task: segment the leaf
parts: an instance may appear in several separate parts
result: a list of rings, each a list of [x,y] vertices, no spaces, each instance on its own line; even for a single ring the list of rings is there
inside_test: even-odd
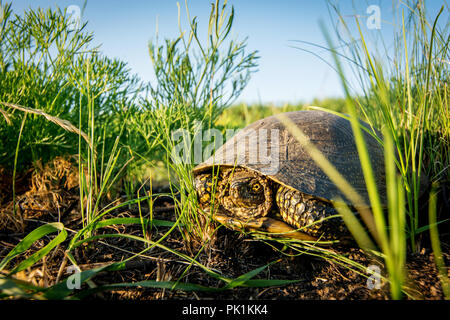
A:
[[[55,300],[64,299],[68,297],[75,289],[70,289],[66,281],[70,278],[68,276],[67,278],[52,286],[44,293],[44,297],[48,299]],[[84,271],[77,273],[80,278],[80,284],[88,280],[94,276],[98,273],[109,269],[116,266],[116,263],[112,263],[112,264]],[[118,265],[122,263],[117,263]]]
[[[446,220],[442,220],[437,222],[433,225],[431,224],[423,226],[419,228],[417,228],[415,233],[416,235],[422,232],[429,230],[432,226],[436,225],[436,226],[444,222],[450,221],[450,219],[444,219]],[[407,238],[410,238],[409,234]]]
[[[49,252],[57,245],[66,239],[67,235],[67,231],[65,229],[63,224],[58,222],[53,223],[49,223],[41,226],[37,228],[31,232],[11,250],[8,254],[0,263],[0,270],[3,270],[10,261],[30,248],[32,244],[36,241],[49,234],[59,230],[60,234],[51,241],[44,247],[24,261],[19,264],[11,273],[12,274],[20,271],[25,269],[33,264],[38,261]]]
[[[42,299],[42,296],[35,294],[44,289],[39,287],[34,286],[24,281],[19,280],[11,278],[0,276],[0,298],[15,297],[15,298],[20,297],[31,299],[31,298],[36,299]]]
[[[258,274],[266,268],[277,261],[275,261],[253,270],[240,276],[235,279],[231,280],[225,287],[222,288],[225,290],[234,288],[238,286],[245,286],[246,283],[252,278]]]
[[[156,288],[173,290],[192,291],[202,291],[213,292],[222,291],[219,288],[207,287],[201,285],[189,283],[183,283],[171,281],[163,281],[148,280],[144,281],[130,283],[122,283],[110,284],[89,289],[83,291],[75,295],[77,298],[82,299],[97,292],[108,291],[126,287],[135,287]]]
[[[253,279],[251,280],[247,280],[243,286],[246,287],[262,287],[281,286],[299,282],[302,280],[291,280],[271,279]]]
[[[114,218],[102,220],[94,223],[93,229],[96,229],[104,227],[111,225],[120,224],[141,224],[141,221],[142,222],[140,218],[130,218],[124,217],[126,218]],[[153,226],[171,227],[176,223],[171,221],[152,219],[154,220],[151,220]]]

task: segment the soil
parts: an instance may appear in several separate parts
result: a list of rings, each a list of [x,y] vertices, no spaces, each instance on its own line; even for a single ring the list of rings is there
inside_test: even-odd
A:
[[[232,279],[277,260],[257,275],[254,279],[273,279],[296,280],[295,283],[274,287],[246,288],[242,287],[216,292],[170,290],[155,288],[123,288],[91,295],[87,299],[123,300],[198,299],[204,300],[217,299],[233,300],[238,299],[283,299],[287,300],[348,299],[352,300],[371,299],[390,300],[389,285],[381,281],[379,288],[369,289],[368,278],[333,261],[306,254],[290,256],[293,252],[274,242],[263,242],[237,232],[221,227],[211,236],[208,245],[196,256],[199,262],[224,276]],[[154,248],[128,263],[125,270],[102,272],[92,279],[96,286],[113,283],[134,282],[147,280],[187,282],[215,288],[223,287],[226,283],[210,276],[197,266],[190,266],[180,258],[166,250]],[[21,210],[20,226],[5,217],[9,212],[11,199],[0,203],[0,217],[5,221],[0,229],[0,261],[22,239],[31,231],[45,222],[61,221],[69,230],[79,230],[82,224],[77,187],[66,187],[59,188],[59,212],[49,203],[48,194],[43,198],[47,204],[46,209],[42,204],[39,210],[33,212],[32,208]],[[427,241],[422,239],[423,246],[418,253],[407,253],[408,295],[404,299],[444,299],[443,293],[432,251],[427,245]],[[121,261],[144,249],[142,242],[121,238],[107,238],[76,248],[73,255],[83,271],[113,262]],[[69,275],[61,266],[65,259],[64,251],[69,240],[66,240],[43,259],[28,269],[17,274],[17,278],[44,287],[51,286]],[[165,246],[192,257],[196,255],[202,243],[185,240],[177,228],[160,242]],[[174,203],[168,196],[155,199],[153,214],[155,219],[175,221]],[[354,261],[367,266],[374,264],[357,246],[333,247],[334,251],[342,254]],[[99,229],[99,233],[125,233],[142,237],[141,225],[116,225],[111,227]],[[111,213],[109,217],[140,217],[137,206],[121,208]],[[152,240],[160,239],[167,231],[169,227],[158,227],[147,236]],[[37,241],[25,254],[29,256],[44,246],[50,238]],[[441,243],[445,265],[450,265],[450,252],[448,242]],[[11,268],[26,257],[20,257],[7,267]],[[27,190],[18,195],[23,203]],[[148,214],[148,207],[142,206],[141,213]],[[38,198],[34,193],[33,203],[39,203]],[[155,193],[165,190],[155,189]],[[384,274],[383,266],[378,264]]]

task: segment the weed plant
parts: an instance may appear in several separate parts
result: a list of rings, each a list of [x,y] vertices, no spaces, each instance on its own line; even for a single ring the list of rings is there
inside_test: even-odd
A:
[[[230,40],[235,11],[216,1],[211,9],[206,42],[200,41],[197,17],[191,18],[186,4],[188,32],[180,31],[180,37],[159,44],[158,37],[149,43],[149,54],[155,70],[156,84],[147,86],[129,72],[125,63],[107,58],[93,44],[93,35],[86,32],[87,24],[72,30],[64,10],[28,10],[21,16],[13,16],[9,5],[0,3],[4,13],[0,22],[0,112],[0,165],[18,171],[44,157],[44,161],[62,153],[78,154],[82,224],[79,230],[69,230],[60,222],[44,224],[28,234],[0,262],[0,297],[7,298],[12,296],[39,299],[81,298],[101,291],[133,286],[216,292],[242,286],[264,286],[288,284],[293,281],[252,279],[270,264],[260,267],[232,280],[203,265],[194,258],[163,245],[162,241],[173,232],[181,231],[186,245],[197,244],[198,254],[207,244],[213,228],[208,216],[199,215],[192,174],[195,163],[195,137],[206,129],[240,128],[266,115],[301,109],[305,105],[277,107],[250,107],[244,104],[226,109],[244,89],[257,65],[257,52],[246,53],[246,41]],[[348,37],[338,36],[340,43],[336,47],[328,34],[324,32],[345,92],[345,98],[331,100],[322,105],[313,101],[316,109],[331,105],[334,113],[346,112],[351,121],[370,197],[370,204],[361,205],[357,193],[346,187],[342,192],[355,204],[366,226],[357,221],[340,199],[332,200],[360,246],[370,254],[380,257],[385,263],[392,297],[397,299],[409,294],[405,269],[407,250],[418,251],[418,234],[429,229],[444,291],[447,297],[449,288],[442,257],[437,225],[445,219],[436,215],[436,187],[432,192],[428,209],[429,223],[421,219],[419,202],[424,172],[435,187],[448,183],[449,150],[448,77],[448,25],[438,23],[441,13],[429,21],[423,3],[418,6],[407,4],[398,17],[398,28],[395,34],[394,56],[386,60],[371,52],[358,20],[356,24],[357,35],[353,35],[336,6],[329,6],[342,22]],[[184,282],[183,277],[175,281],[147,281],[96,286],[91,278],[100,272],[122,270],[127,262],[149,252],[156,247],[174,255],[187,265],[185,272],[194,267],[223,282],[223,287],[212,288]],[[79,269],[81,282],[87,284],[88,289],[76,292],[68,287],[66,278],[47,288],[33,286],[14,277],[48,255],[56,246],[65,246],[65,256],[61,270],[69,263]],[[95,241],[118,237],[139,242],[145,247],[125,260],[89,270],[80,269],[73,250]],[[153,219],[153,200],[160,195],[151,193],[134,195],[143,168],[163,163],[176,209],[176,222]],[[383,132],[383,139],[378,139],[385,149],[386,175],[388,198],[387,211],[381,204],[359,124],[358,116]],[[255,237],[272,245],[276,241],[292,248],[296,254],[308,254],[324,258],[368,276],[366,268],[331,249],[255,233]],[[291,125],[286,117],[278,116],[337,185],[346,186],[339,173],[327,163],[302,134],[301,129]],[[343,48],[340,54],[351,58],[349,68],[357,75],[361,92],[351,91],[336,48]],[[138,224],[143,235],[120,233],[99,233],[98,229],[119,224]],[[120,202],[108,200],[107,194],[122,187],[127,190],[128,200]],[[114,217],[115,211],[134,206],[139,207],[139,217]],[[46,239],[45,245],[26,259],[22,257],[34,243]],[[149,231],[158,226],[170,227],[160,238],[152,239]],[[149,213],[141,211],[141,202],[149,203]],[[180,155],[176,152],[181,143],[186,153]],[[202,149],[213,142],[203,140]],[[174,139],[178,131],[182,139]]]
[[[428,223],[419,215],[420,207],[420,197],[426,187],[428,175],[435,185],[448,183],[449,152],[448,135],[448,73],[442,63],[448,56],[448,24],[437,23],[445,7],[430,21],[427,17],[425,4],[420,0],[417,5],[412,3],[406,4],[402,11],[397,12],[398,23],[394,36],[394,57],[386,50],[384,58],[369,49],[367,36],[362,30],[359,20],[355,19],[357,34],[352,34],[351,30],[336,6],[330,6],[345,29],[345,37],[337,30],[337,37],[340,41],[336,46],[325,29],[323,30],[346,96],[346,110],[350,117],[370,199],[370,205],[373,215],[374,228],[368,225],[386,265],[392,297],[398,300],[406,291],[404,286],[407,276],[405,272],[406,256],[408,247],[405,241],[409,240],[409,250],[416,251],[419,246],[417,235],[430,228],[435,241],[434,252],[442,267],[442,258],[437,239],[437,231],[434,219]],[[369,154],[361,135],[361,129],[358,123],[358,114],[362,114],[370,125],[383,131],[384,138],[381,142],[385,150],[387,204],[387,217],[385,217],[378,193],[369,159]],[[337,207],[362,247],[368,249],[374,249],[373,244],[368,245],[368,237],[355,220],[348,220],[348,208]],[[351,57],[349,67],[357,76],[363,95],[358,95],[350,90],[349,81],[344,72],[340,56]],[[448,279],[441,276],[444,291],[448,290]],[[430,200],[430,212],[435,213],[434,202]],[[344,53],[339,52],[336,48],[344,48]],[[388,48],[385,43],[377,47]],[[338,176],[334,171],[329,175]],[[442,217],[442,222],[449,217]],[[355,207],[357,202],[351,200]]]
[[[227,11],[226,2],[221,6],[217,0],[212,7],[209,20],[206,43],[201,42],[196,18],[191,19],[186,2],[186,14],[189,26],[188,33],[182,32],[176,40],[165,40],[164,46],[158,45],[157,39],[149,44],[150,56],[154,66],[157,82],[151,89],[151,96],[143,101],[143,107],[148,121],[143,122],[132,117],[132,124],[141,132],[148,146],[157,143],[156,149],[162,150],[163,158],[168,167],[169,180],[172,188],[172,196],[177,202],[177,212],[186,231],[184,235],[204,240],[208,237],[204,224],[199,220],[196,194],[193,184],[192,170],[196,159],[194,143],[197,137],[213,126],[217,118],[226,107],[237,98],[250,79],[251,73],[255,71],[257,58],[256,52],[246,53],[246,41],[229,39],[234,17],[234,9]],[[177,154],[177,144],[182,145],[185,153],[181,156]],[[202,139],[201,153],[208,142]],[[183,25],[179,19],[180,31]],[[175,137],[180,133],[181,140]]]

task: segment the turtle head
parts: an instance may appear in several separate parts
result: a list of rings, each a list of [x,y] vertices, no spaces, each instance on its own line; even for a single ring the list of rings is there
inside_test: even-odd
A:
[[[254,218],[267,215],[272,205],[272,192],[269,181],[265,176],[249,170],[243,169],[230,169],[225,170],[219,183],[219,199],[222,206],[227,210],[230,215],[246,218]]]
[[[225,209],[227,215],[236,217],[247,218],[254,218],[266,216],[271,208],[273,203],[271,186],[268,178],[255,172],[245,169],[237,168],[235,169],[224,169],[220,171],[218,175],[214,176],[210,173],[204,173],[196,175],[194,182],[199,203],[202,208],[211,207],[212,199],[216,199],[218,204],[220,204],[220,208]],[[217,177],[217,183],[214,182]]]
[[[235,206],[245,208],[252,208],[257,207],[263,203],[265,199],[264,187],[259,178],[244,171],[237,172],[230,177],[229,184],[229,200],[233,202]]]

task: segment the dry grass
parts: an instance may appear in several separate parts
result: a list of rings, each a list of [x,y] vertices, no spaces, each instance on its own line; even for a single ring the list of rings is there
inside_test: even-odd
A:
[[[19,190],[27,190],[16,195],[16,201],[10,200],[0,204],[0,230],[9,230],[15,232],[23,232],[26,226],[26,219],[37,219],[47,214],[54,214],[61,215],[72,205],[74,193],[79,183],[78,167],[73,156],[64,158],[59,156],[54,159],[50,162],[44,165],[40,161],[35,164],[34,168],[27,172],[31,172],[31,176],[25,175],[16,180],[16,184]],[[7,183],[2,183],[0,193],[7,194],[11,187],[11,179],[6,179]],[[14,202],[16,206],[16,210],[14,210]]]

